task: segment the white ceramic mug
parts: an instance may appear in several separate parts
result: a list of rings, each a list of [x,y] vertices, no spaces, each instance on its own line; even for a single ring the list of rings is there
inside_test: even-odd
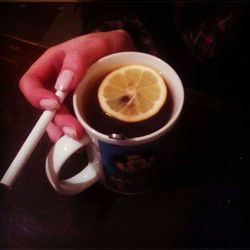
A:
[[[143,192],[152,188],[156,183],[161,173],[160,169],[167,166],[161,166],[162,160],[167,155],[162,147],[161,140],[163,136],[169,133],[176,122],[181,112],[184,101],[184,92],[182,83],[179,77],[172,67],[162,60],[154,56],[148,54],[137,52],[120,52],[102,58],[96,62],[90,67],[85,76],[75,91],[73,98],[73,104],[75,113],[77,118],[88,134],[81,141],[77,141],[65,136],[58,140],[48,154],[46,161],[46,172],[49,180],[55,190],[64,195],[72,195],[82,191],[99,181],[106,187],[116,192],[130,194]],[[158,130],[146,135],[138,137],[125,139],[114,139],[105,134],[98,132],[87,123],[82,115],[82,95],[87,84],[102,75],[122,66],[130,64],[141,64],[149,66],[157,70],[167,82],[168,88],[171,92],[173,100],[173,110],[170,118],[163,127]],[[85,147],[89,163],[77,175],[65,180],[59,180],[59,174],[61,169],[67,159],[79,149]],[[140,171],[125,171],[120,166],[125,166],[139,167]],[[122,157],[126,159],[121,162],[116,161]]]

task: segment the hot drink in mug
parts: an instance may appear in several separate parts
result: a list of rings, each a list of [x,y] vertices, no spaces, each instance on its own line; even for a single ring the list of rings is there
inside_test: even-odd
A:
[[[46,172],[49,180],[53,187],[61,194],[70,195],[78,193],[84,190],[98,181],[108,188],[116,192],[131,194],[144,192],[158,184],[162,173],[162,169],[167,168],[165,159],[167,154],[166,148],[162,146],[162,142],[163,138],[167,140],[166,135],[171,131],[177,120],[182,110],[184,99],[184,93],[182,83],[176,72],[167,63],[156,57],[148,54],[137,52],[122,52],[110,55],[100,59],[90,67],[87,73],[75,91],[73,98],[73,104],[75,113],[77,118],[87,132],[84,138],[80,141],[76,141],[66,136],[62,137],[53,147],[49,153],[46,162]],[[156,113],[142,120],[128,121],[109,115],[100,103],[100,86],[114,71],[120,73],[119,69],[130,65],[137,65],[138,69],[150,68],[149,71],[154,70],[162,79],[166,88],[166,97],[159,107]],[[88,158],[88,163],[77,175],[65,180],[60,180],[59,175],[62,167],[67,159],[80,148],[85,148]],[[106,102],[115,110],[119,117],[121,108],[117,109],[115,105],[119,105],[124,102],[132,103],[129,96],[125,96],[119,97],[118,102],[110,97],[117,90],[115,86],[114,92],[111,88],[107,88],[107,93],[103,95],[111,99]],[[148,91],[147,97],[153,96],[155,101],[161,98],[163,89],[158,90],[157,94],[154,93],[152,87],[152,91]],[[135,112],[133,107],[124,114],[128,116]],[[141,84],[145,84],[144,80]]]

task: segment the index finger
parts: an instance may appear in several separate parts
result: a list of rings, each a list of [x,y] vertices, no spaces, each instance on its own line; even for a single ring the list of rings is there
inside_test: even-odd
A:
[[[63,51],[59,50],[59,51],[52,48],[48,50],[30,67],[28,71],[24,74],[19,83],[20,88],[22,92],[27,99],[34,107],[41,108],[46,108],[43,103],[51,104],[51,108],[47,107],[49,109],[58,109],[60,106],[60,102],[58,98],[54,93],[55,91],[53,87],[55,83],[57,76],[60,71],[61,66],[63,61],[64,55]]]

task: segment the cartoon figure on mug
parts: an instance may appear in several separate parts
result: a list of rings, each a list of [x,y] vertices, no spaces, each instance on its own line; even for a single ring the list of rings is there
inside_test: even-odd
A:
[[[154,158],[153,154],[149,154],[144,156],[139,154],[132,154],[134,155],[121,156],[116,159],[116,167],[120,170],[126,173],[134,174],[145,171],[151,167],[155,160],[155,156]]]

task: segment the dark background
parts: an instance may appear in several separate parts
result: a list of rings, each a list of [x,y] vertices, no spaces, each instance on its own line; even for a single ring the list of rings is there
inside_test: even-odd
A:
[[[1,74],[0,93],[0,129],[1,133],[0,154],[0,175],[3,175],[42,112],[32,108],[19,91],[18,82],[21,76],[38,57],[49,47],[78,35],[94,31],[121,28],[128,30],[135,40],[138,50],[157,55],[168,62],[180,74],[185,90],[185,104],[178,126],[177,148],[171,172],[164,177],[165,182],[155,190],[139,195],[128,196],[113,193],[97,184],[80,194],[72,197],[65,197],[56,193],[47,180],[44,168],[45,158],[52,144],[46,134],[41,140],[22,172],[10,191],[1,186],[0,209],[0,248],[106,248],[110,249],[131,248],[249,248],[249,174],[249,86],[250,82],[249,59],[249,4],[245,2],[235,3],[217,2],[174,3],[170,2],[114,3],[89,2],[85,3],[0,3],[0,70]],[[190,41],[190,34],[202,34],[196,42]],[[78,155],[72,161],[72,166],[79,165],[80,160]],[[220,21],[229,16],[230,20],[222,27]]]

